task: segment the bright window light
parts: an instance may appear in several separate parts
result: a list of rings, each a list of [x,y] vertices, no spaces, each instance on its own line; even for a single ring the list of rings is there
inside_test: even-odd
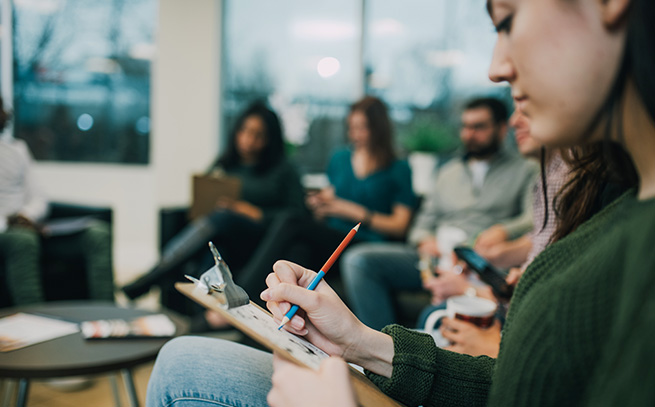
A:
[[[317,66],[317,70],[319,75],[324,78],[328,78],[333,76],[339,72],[340,68],[340,64],[339,60],[333,57],[324,57],[318,62]]]

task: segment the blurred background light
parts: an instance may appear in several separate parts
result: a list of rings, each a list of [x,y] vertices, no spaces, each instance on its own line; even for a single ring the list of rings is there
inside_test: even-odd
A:
[[[83,131],[87,131],[91,129],[93,127],[94,121],[93,117],[90,114],[84,113],[78,117],[77,121],[77,125],[79,129]]]
[[[320,76],[324,78],[328,78],[336,75],[339,71],[341,66],[339,60],[333,57],[325,57],[320,59],[317,65],[317,71]]]

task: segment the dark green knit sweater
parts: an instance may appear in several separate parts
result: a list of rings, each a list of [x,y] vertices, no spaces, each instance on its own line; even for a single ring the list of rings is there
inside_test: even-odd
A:
[[[655,199],[639,202],[632,191],[617,200],[565,238],[549,247],[535,259],[522,278],[512,300],[504,330],[498,359],[461,355],[436,348],[431,337],[394,325],[384,329],[394,340],[393,374],[391,380],[366,372],[383,391],[408,406],[467,406],[484,405],[497,406],[642,405],[655,406]]]

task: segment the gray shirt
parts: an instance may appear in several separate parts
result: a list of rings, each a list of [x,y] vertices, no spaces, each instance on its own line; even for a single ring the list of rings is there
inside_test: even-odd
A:
[[[428,237],[433,236],[440,225],[454,226],[463,229],[467,234],[470,245],[480,232],[495,224],[500,224],[504,226],[512,239],[532,230],[532,190],[538,170],[538,164],[515,154],[502,150],[489,161],[489,168],[480,189],[474,187],[472,174],[465,158],[456,158],[445,164],[436,175],[431,189],[426,196],[409,234],[409,242],[416,244]]]

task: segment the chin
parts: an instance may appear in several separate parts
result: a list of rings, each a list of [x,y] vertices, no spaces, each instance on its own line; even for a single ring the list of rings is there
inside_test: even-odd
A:
[[[562,127],[553,126],[552,123],[557,123],[554,119],[544,120],[532,119],[530,129],[532,137],[539,142],[547,147],[552,148],[570,147],[576,144],[576,140],[571,134],[564,131]]]

